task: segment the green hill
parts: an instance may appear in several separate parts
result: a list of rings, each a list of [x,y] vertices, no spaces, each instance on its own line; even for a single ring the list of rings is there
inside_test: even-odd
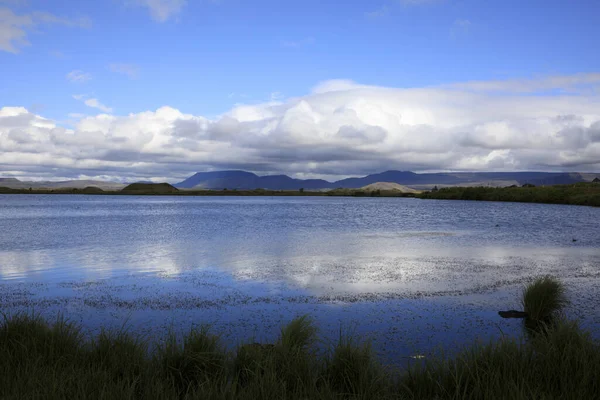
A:
[[[177,193],[179,190],[173,186],[167,183],[134,183],[125,187],[121,191],[126,193],[141,194],[162,194]]]

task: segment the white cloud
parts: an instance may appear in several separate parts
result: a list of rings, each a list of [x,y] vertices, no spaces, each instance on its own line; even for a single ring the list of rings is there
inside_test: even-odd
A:
[[[277,91],[270,93],[270,101],[272,102],[276,102],[281,100],[285,97],[281,92]]]
[[[404,89],[369,86],[341,80],[321,83],[305,96],[260,104],[238,106],[215,118],[186,114],[170,107],[119,116],[104,114],[85,117],[73,122],[73,129],[68,129],[20,107],[0,108],[0,170],[40,173],[54,167],[60,176],[121,176],[125,177],[184,176],[195,170],[235,168],[266,172],[295,173],[301,176],[361,174],[390,169],[421,170],[600,170],[600,94],[583,91],[559,92],[573,86],[596,81],[595,73],[534,79],[490,82],[473,82],[448,86]],[[111,111],[96,99],[77,94],[80,101],[105,112]],[[535,91],[523,93],[516,81]]]
[[[450,33],[452,38],[457,38],[462,35],[468,34],[470,30],[472,25],[471,21],[467,19],[456,19],[453,23]]]
[[[308,37],[303,39],[297,40],[282,40],[281,43],[282,47],[297,48],[311,45],[315,43],[315,39],[312,37]]]
[[[461,83],[446,85],[443,87],[451,89],[472,91],[485,92],[502,92],[531,93],[555,90],[553,91],[571,92],[586,91],[600,85],[600,73],[582,73],[570,75],[562,75],[542,77],[531,79],[515,79],[491,81],[472,81]]]
[[[131,79],[136,79],[139,75],[139,69],[140,68],[135,65],[131,64],[125,64],[113,63],[108,66],[109,70],[113,72],[121,74],[126,75]]]
[[[39,12],[39,11],[32,14],[34,19],[40,23],[53,24],[63,25],[68,27],[91,28],[92,22],[89,17],[84,17],[70,18],[60,17],[50,13],[46,12]]]
[[[18,47],[30,45],[27,39],[27,34],[26,30],[31,28],[34,23],[30,15],[17,15],[7,8],[0,8],[0,49],[9,52],[14,53],[18,53]]]
[[[28,4],[28,0],[0,0],[0,4],[5,4],[13,6],[24,6]]]
[[[66,56],[63,52],[56,50],[54,50],[49,52],[50,55],[58,59],[65,59],[66,57]]]
[[[106,106],[101,103],[95,98],[85,99],[84,104],[89,107],[96,108],[107,113],[108,113],[112,112],[112,108]]]
[[[402,4],[406,6],[412,6],[423,5],[427,4],[440,3],[444,1],[445,0],[399,0],[401,4]]]
[[[88,95],[82,94],[78,94],[72,96],[75,100],[82,101],[85,105],[89,107],[98,109],[106,113],[108,113],[112,112],[112,108],[109,107],[99,102],[99,100],[95,98],[88,98]]]
[[[66,75],[66,79],[70,81],[70,82],[79,83],[84,83],[92,79],[91,73],[87,73],[80,70],[73,70]]]
[[[375,10],[368,12],[365,13],[365,16],[370,19],[377,19],[388,16],[390,12],[389,6],[385,5]]]
[[[170,18],[175,16],[179,14],[187,3],[187,0],[135,0],[135,3],[148,8],[153,19],[159,22],[165,22]]]
[[[0,7],[0,50],[13,53],[18,53],[21,47],[30,45],[27,36],[28,32],[44,24],[48,25],[51,24],[72,27],[89,28],[91,25],[91,20],[86,17],[70,18],[60,17],[50,13],[44,12],[36,12],[18,15],[6,7]]]

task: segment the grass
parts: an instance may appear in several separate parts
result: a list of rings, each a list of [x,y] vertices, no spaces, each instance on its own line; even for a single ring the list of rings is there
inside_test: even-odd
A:
[[[522,305],[524,310],[528,315],[528,319],[537,322],[541,322],[548,321],[557,315],[568,303],[564,285],[556,279],[550,276],[545,276],[536,279],[531,283],[527,285],[523,291],[522,300]]]
[[[61,318],[49,323],[34,315],[19,314],[4,318],[0,326],[0,399],[56,398],[61,399],[391,399],[570,399],[596,398],[600,392],[600,345],[574,322],[566,320],[560,311],[566,302],[564,287],[552,277],[542,277],[532,282],[523,292],[523,305],[532,317],[542,321],[552,316],[554,324],[540,324],[538,330],[519,339],[506,338],[490,343],[476,343],[451,358],[442,355],[419,361],[401,371],[384,368],[374,356],[369,342],[342,334],[327,352],[317,351],[318,340],[316,325],[306,316],[297,318],[282,328],[278,340],[270,344],[246,343],[228,352],[217,335],[204,325],[182,337],[171,334],[151,347],[146,340],[125,331],[101,331],[96,337],[86,338],[77,326]]]

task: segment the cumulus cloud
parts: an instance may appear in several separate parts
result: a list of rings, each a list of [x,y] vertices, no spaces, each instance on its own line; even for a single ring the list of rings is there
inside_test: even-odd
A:
[[[577,86],[596,82],[594,74],[523,80],[532,91],[514,90],[515,81],[475,82],[445,86],[407,89],[370,86],[342,80],[321,83],[305,96],[258,104],[239,105],[216,118],[187,114],[170,107],[121,116],[104,114],[82,117],[69,129],[20,107],[5,107],[0,110],[0,171],[16,171],[32,175],[52,168],[63,176],[116,176],[142,178],[171,176],[176,179],[200,170],[237,168],[266,173],[276,172],[309,176],[357,175],[390,169],[413,170],[600,170],[600,96],[597,92],[581,91],[564,92],[565,87],[551,87],[550,82]],[[86,96],[77,96],[88,105],[108,112],[109,108]]]
[[[14,13],[11,9],[4,7],[0,7],[0,50],[13,53],[18,53],[21,47],[30,45],[27,38],[28,32],[42,25],[61,25],[69,27],[89,28],[92,24],[90,19],[86,17],[70,18],[62,17],[46,12],[36,12],[18,15]]]
[[[153,19],[159,22],[165,22],[170,18],[175,16],[179,14],[187,3],[187,0],[135,0],[135,3],[141,6],[148,8]]]
[[[115,73],[122,74],[127,76],[131,79],[136,79],[139,74],[139,69],[136,65],[130,64],[125,64],[113,63],[108,66],[109,70]]]
[[[66,75],[66,79],[70,81],[70,82],[79,83],[84,83],[92,79],[91,73],[87,73],[80,70],[73,70]]]

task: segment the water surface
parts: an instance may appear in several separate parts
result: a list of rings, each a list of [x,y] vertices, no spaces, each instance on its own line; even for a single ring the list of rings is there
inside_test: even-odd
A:
[[[315,317],[324,337],[334,340],[341,327],[372,336],[376,348],[388,361],[467,343],[476,338],[486,339],[520,333],[519,322],[499,319],[499,309],[518,308],[518,291],[530,277],[550,273],[567,282],[573,301],[569,314],[584,321],[584,325],[597,330],[600,319],[598,291],[600,280],[599,208],[537,204],[443,201],[394,198],[266,197],[160,197],[55,195],[0,195],[0,306],[3,312],[34,310],[50,317],[61,311],[93,331],[101,325],[121,325],[126,318],[131,328],[157,337],[170,327],[183,330],[200,323],[211,323],[233,343],[254,335],[258,340],[273,340],[280,325],[305,312]]]

